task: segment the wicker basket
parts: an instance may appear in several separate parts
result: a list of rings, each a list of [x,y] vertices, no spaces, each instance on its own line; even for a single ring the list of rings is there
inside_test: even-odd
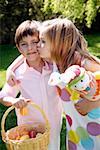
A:
[[[11,129],[6,132],[5,131],[5,121],[7,116],[9,112],[13,110],[16,107],[12,106],[11,107],[7,109],[2,118],[1,125],[1,130],[2,128],[1,134],[2,132],[2,138],[3,140],[6,144],[7,150],[48,150],[48,146],[50,137],[50,126],[47,118],[43,110],[38,106],[34,103],[31,103],[33,107],[37,109],[39,112],[40,110],[40,112],[45,120],[46,124],[45,122],[45,129],[44,133],[40,135],[35,138],[31,138],[24,140],[12,140],[8,138],[8,133],[12,133],[10,134],[14,133],[12,132],[19,129],[20,131],[20,129],[23,125],[14,127],[14,128]],[[29,125],[24,125],[26,127],[29,129],[32,129],[32,126],[34,129],[34,122],[33,125],[27,124]]]

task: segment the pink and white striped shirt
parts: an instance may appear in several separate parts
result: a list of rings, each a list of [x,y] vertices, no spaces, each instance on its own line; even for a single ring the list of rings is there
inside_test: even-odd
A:
[[[51,150],[59,150],[59,142],[60,144],[59,138],[60,136],[61,122],[62,106],[61,101],[58,96],[57,96],[55,87],[52,87],[48,85],[48,81],[52,70],[48,64],[49,63],[45,63],[45,65],[42,70],[42,73],[39,72],[33,68],[28,66],[29,65],[25,62],[27,61],[25,59],[24,61],[14,72],[16,79],[17,79],[21,82],[19,84],[12,87],[10,86],[6,83],[3,88],[0,94],[3,96],[9,96],[16,97],[18,93],[19,92],[20,92],[22,97],[30,99],[35,103],[41,107],[44,111],[45,112],[50,123],[51,129],[51,140],[49,148]],[[28,109],[28,115],[26,116],[22,116],[19,111],[20,110],[16,109],[17,119],[18,124],[30,123],[36,121],[44,122],[44,120],[40,112],[36,110],[29,104],[27,107]]]

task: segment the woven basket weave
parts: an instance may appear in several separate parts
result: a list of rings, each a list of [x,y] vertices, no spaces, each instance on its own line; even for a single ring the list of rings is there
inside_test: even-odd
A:
[[[6,132],[5,131],[5,122],[6,118],[10,111],[11,111],[16,107],[12,106],[11,107],[7,109],[2,118],[1,125],[1,127],[2,131],[1,129],[2,137],[3,140],[6,144],[7,150],[48,150],[48,146],[50,137],[50,126],[47,118],[44,112],[39,106],[34,103],[31,103],[33,107],[39,111],[40,111],[40,112],[45,120],[45,131],[44,133],[40,135],[35,138],[30,138],[25,140],[19,141],[21,140],[12,140],[8,138],[8,133],[14,134],[13,133],[13,131],[16,132],[14,131],[19,129],[19,131],[22,126],[26,126],[28,129],[32,129],[32,126],[33,128],[35,124],[34,123],[31,125],[29,124],[25,125],[17,126],[11,129]]]

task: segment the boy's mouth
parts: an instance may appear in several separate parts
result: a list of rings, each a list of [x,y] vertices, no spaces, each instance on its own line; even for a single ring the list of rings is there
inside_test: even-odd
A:
[[[31,52],[27,54],[29,55],[36,54],[38,52],[36,51],[35,52]]]

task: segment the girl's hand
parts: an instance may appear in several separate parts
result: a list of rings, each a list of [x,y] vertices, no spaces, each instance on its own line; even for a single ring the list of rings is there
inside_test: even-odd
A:
[[[100,107],[100,100],[96,101],[90,101],[86,99],[84,99],[75,104],[75,107],[77,110],[81,115],[85,115],[92,110],[97,108]]]

